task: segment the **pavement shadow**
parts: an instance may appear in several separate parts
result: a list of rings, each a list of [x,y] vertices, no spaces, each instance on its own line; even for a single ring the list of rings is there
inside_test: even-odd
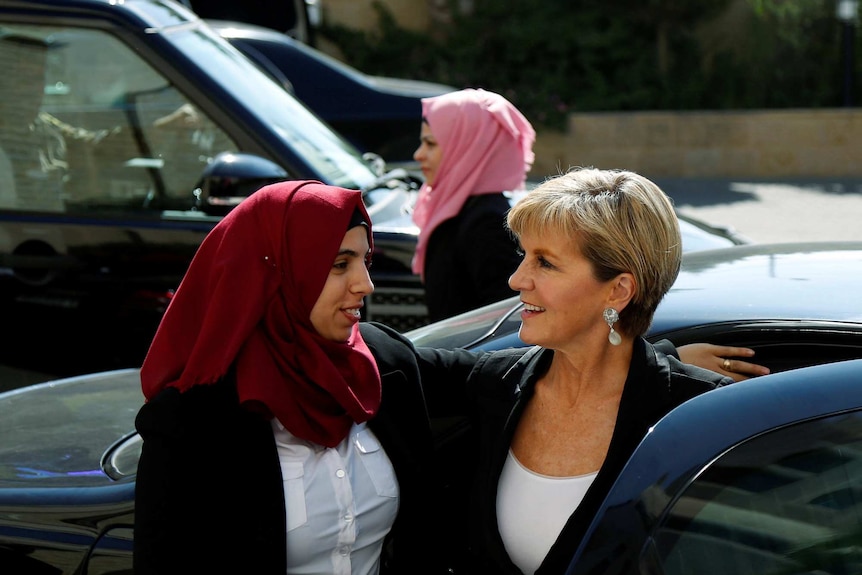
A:
[[[734,204],[760,200],[757,191],[758,186],[792,186],[810,192],[834,195],[862,194],[862,180],[850,178],[803,178],[781,179],[727,178],[655,178],[654,181],[673,199],[676,206],[703,207]]]
[[[678,207],[683,206],[700,207],[738,203],[758,200],[756,193],[737,191],[733,189],[734,180],[689,178],[675,178],[671,179],[654,179],[655,183],[669,196],[674,200],[674,204]]]

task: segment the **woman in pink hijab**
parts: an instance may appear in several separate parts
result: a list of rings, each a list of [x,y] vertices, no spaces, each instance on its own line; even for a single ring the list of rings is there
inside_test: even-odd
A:
[[[522,190],[534,157],[532,147],[535,140],[535,131],[527,119],[507,100],[498,94],[480,89],[466,89],[422,100],[423,116],[419,147],[413,155],[425,177],[413,215],[413,221],[421,228],[412,270],[423,279],[430,320],[436,321],[516,294],[508,286],[508,278],[518,266],[517,247],[504,225],[505,215],[511,204],[504,192]]]

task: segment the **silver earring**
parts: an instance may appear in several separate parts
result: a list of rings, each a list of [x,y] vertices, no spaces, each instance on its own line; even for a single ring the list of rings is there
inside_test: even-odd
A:
[[[608,337],[609,342],[613,345],[616,346],[620,345],[621,341],[621,336],[613,329],[613,324],[619,320],[619,314],[614,308],[608,307],[603,312],[603,318],[607,323],[610,330]]]

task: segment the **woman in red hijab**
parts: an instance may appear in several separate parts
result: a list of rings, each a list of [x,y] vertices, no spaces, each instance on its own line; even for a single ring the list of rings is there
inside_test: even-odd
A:
[[[501,95],[480,89],[465,89],[422,100],[423,114],[419,147],[414,154],[425,178],[412,218],[420,231],[412,268],[424,281],[429,318],[435,321],[515,295],[508,285],[508,279],[518,266],[517,247],[504,225],[506,212],[511,206],[505,192],[524,190],[526,176],[534,160],[533,146],[536,131],[518,109]]]
[[[383,566],[398,570],[399,560],[415,557],[431,524],[412,511],[427,490],[428,468],[412,454],[430,446],[430,434],[419,384],[399,373],[382,376],[357,327],[364,298],[374,290],[367,270],[372,246],[370,221],[359,192],[302,180],[273,184],[257,191],[226,216],[205,238],[162,320],[140,372],[146,402],[135,421],[144,443],[136,483],[134,559],[136,574],[209,572],[377,574]]]

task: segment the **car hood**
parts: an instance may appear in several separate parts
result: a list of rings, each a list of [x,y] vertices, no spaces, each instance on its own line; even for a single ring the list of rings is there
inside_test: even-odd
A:
[[[91,374],[33,385],[0,394],[0,492],[9,487],[77,487],[113,484],[104,470],[103,461],[105,455],[116,441],[133,433],[136,414],[144,402],[138,369],[126,369]]]
[[[730,248],[684,253],[681,273],[657,310],[651,333],[657,333],[683,326],[709,322],[764,319],[811,320],[862,322],[862,293],[857,287],[862,279],[862,242],[806,242],[779,244],[752,244]]]

